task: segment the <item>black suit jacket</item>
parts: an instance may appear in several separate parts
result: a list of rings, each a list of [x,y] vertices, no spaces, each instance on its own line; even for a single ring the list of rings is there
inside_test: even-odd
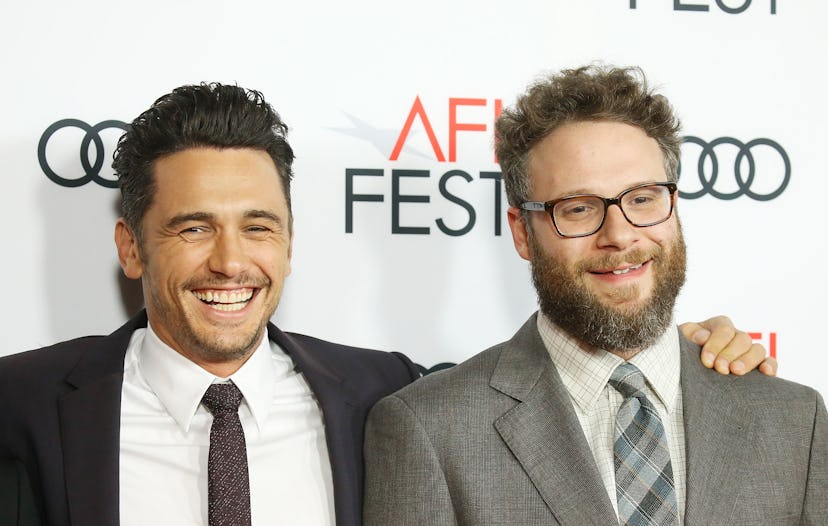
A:
[[[51,526],[115,525],[119,523],[119,425],[124,356],[132,333],[147,324],[146,312],[142,312],[110,335],[79,338],[44,348],[0,358],[0,456],[19,460],[25,467],[31,482],[35,503],[41,511],[43,522]],[[348,347],[297,334],[284,333],[270,323],[267,335],[290,355],[309,383],[322,408],[333,480],[337,526],[360,526],[363,484],[362,444],[366,414],[375,401],[409,383],[420,376],[415,367],[404,355]]]
[[[31,488],[25,468],[21,462],[12,459],[0,458],[0,526],[38,526],[38,515],[31,492]]]

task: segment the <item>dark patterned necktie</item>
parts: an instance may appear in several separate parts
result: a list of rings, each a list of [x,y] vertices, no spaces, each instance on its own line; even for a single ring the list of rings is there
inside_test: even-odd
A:
[[[625,362],[612,373],[609,383],[625,397],[616,417],[614,452],[614,464],[616,476],[616,492],[620,525],[627,526],[676,525],[678,515],[673,474],[668,446],[662,423],[654,407],[644,394],[644,377],[640,370],[632,364]]]
[[[245,440],[242,426],[237,412],[243,396],[233,383],[210,385],[201,401],[214,417],[210,433],[210,442],[208,462],[208,506],[209,526],[251,526],[250,496],[248,466]]]

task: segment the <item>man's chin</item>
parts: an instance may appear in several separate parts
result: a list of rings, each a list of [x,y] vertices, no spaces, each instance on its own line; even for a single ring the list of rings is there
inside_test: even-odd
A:
[[[628,293],[597,296],[598,303],[605,308],[612,310],[620,314],[634,314],[640,312],[650,301],[650,297],[642,297],[637,290],[633,293]]]
[[[201,349],[201,355],[208,360],[215,363],[233,362],[246,357],[252,353],[257,347],[258,341],[251,339],[246,341],[234,340],[230,341],[225,339],[224,341],[203,342]]]
[[[607,306],[638,305],[643,305],[652,299],[654,286],[649,280],[638,279],[624,284],[591,283],[588,281],[584,283],[585,288],[600,302]]]
[[[232,324],[223,324],[211,325],[194,332],[196,341],[203,351],[217,359],[225,356],[232,359],[245,355],[255,349],[266,329],[259,324],[247,323],[236,323]]]

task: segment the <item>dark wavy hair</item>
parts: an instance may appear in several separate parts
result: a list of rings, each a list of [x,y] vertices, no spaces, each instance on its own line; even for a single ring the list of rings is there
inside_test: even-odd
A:
[[[508,200],[513,207],[530,199],[531,179],[528,170],[530,149],[560,126],[570,122],[608,120],[629,124],[640,128],[650,137],[656,140],[663,154],[666,173],[670,181],[677,181],[680,155],[680,123],[667,99],[651,90],[641,69],[633,67],[622,68],[600,65],[592,65],[574,69],[564,70],[535,82],[518,99],[514,107],[504,110],[495,123],[496,152],[501,168]]]
[[[152,203],[155,191],[153,168],[154,162],[163,156],[194,147],[231,148],[248,148],[265,151],[270,155],[279,173],[289,212],[291,204],[290,187],[294,154],[286,139],[288,128],[260,92],[236,86],[217,83],[202,83],[198,85],[184,85],[157,99],[153,105],[134,120],[119,141],[114,155],[113,168],[118,180],[121,196],[122,215],[140,243],[142,236],[141,223],[146,212]]]

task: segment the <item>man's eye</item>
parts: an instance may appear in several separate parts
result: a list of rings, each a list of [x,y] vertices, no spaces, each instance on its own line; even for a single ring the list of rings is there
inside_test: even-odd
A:
[[[560,208],[560,214],[568,218],[577,218],[593,214],[596,208],[586,203],[572,203]]]
[[[194,242],[204,240],[209,238],[212,234],[211,230],[206,227],[200,226],[193,226],[181,230],[178,234],[183,240],[190,242]]]
[[[272,233],[272,229],[264,226],[258,225],[253,225],[255,226],[250,226],[245,229],[245,233],[250,237],[254,239],[263,239],[268,237]]]

